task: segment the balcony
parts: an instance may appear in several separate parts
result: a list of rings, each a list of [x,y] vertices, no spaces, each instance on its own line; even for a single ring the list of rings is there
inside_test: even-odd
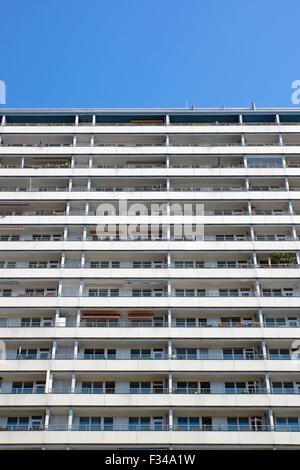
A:
[[[162,352],[158,353],[140,354],[121,353],[119,352],[108,354],[84,354],[74,355],[74,353],[57,353],[53,355],[49,352],[30,352],[21,354],[8,350],[6,352],[5,360],[9,361],[12,360],[35,360],[57,360],[61,361],[66,360],[93,361],[97,360],[106,361],[150,361],[163,361],[167,360],[184,361],[253,361],[261,360],[282,361],[288,361],[293,360],[292,354],[276,354],[268,353],[267,355],[251,351],[251,352],[244,351],[240,353],[228,354],[209,351],[206,353],[181,353],[169,355]]]
[[[156,431],[160,432],[164,431],[207,432],[242,432],[246,431],[251,432],[300,432],[300,425],[283,426],[281,425],[271,426],[267,424],[254,426],[248,425],[180,425],[176,425],[170,428],[168,425],[162,424],[158,426],[152,425],[95,425],[78,425],[68,426],[67,424],[59,425],[46,425],[31,426],[27,425],[9,425],[0,427],[0,431],[82,431],[98,431],[96,432],[115,431],[121,432],[128,431]]]

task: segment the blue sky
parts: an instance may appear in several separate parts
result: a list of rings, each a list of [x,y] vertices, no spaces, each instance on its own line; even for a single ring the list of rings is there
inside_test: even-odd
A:
[[[257,107],[296,106],[291,103],[291,83],[300,78],[300,0],[63,0],[11,0],[1,4],[0,80],[5,80],[7,90],[6,107],[101,107],[184,107],[193,104],[197,107],[249,107],[253,100]]]

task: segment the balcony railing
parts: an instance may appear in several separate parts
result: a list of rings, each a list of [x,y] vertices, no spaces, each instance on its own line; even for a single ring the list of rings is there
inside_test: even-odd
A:
[[[280,389],[255,388],[251,389],[246,388],[242,389],[226,388],[225,387],[221,388],[175,388],[171,389],[167,388],[159,388],[155,389],[151,387],[149,388],[117,388],[106,389],[100,388],[76,387],[75,389],[70,387],[54,387],[46,393],[49,394],[58,394],[93,395],[148,395],[152,394],[161,395],[171,394],[198,395],[268,395],[272,394],[295,395],[299,395],[300,391],[298,388]],[[24,395],[33,394],[37,395],[42,394],[46,394],[45,388],[18,388],[14,387],[9,391],[0,390],[0,395]]]
[[[300,143],[285,142],[281,143],[277,142],[245,142],[243,145],[241,141],[237,142],[193,142],[195,143],[187,142],[174,142],[170,141],[169,145],[165,142],[124,143],[120,142],[116,143],[92,142],[81,142],[73,143],[75,142],[63,143],[59,142],[53,143],[45,142],[33,143],[23,143],[3,142],[3,140],[0,146],[5,147],[36,147],[40,148],[47,147],[169,147],[167,146],[174,147],[242,147],[242,148],[255,146],[259,147],[278,146],[293,146],[295,147],[300,146]]]
[[[133,360],[181,360],[179,361],[186,360],[227,360],[231,361],[250,360],[291,360],[294,358],[289,354],[269,354],[265,355],[261,353],[250,352],[227,354],[209,352],[207,353],[190,353],[184,354],[178,353],[171,356],[165,353],[138,354],[132,353],[119,353],[119,352],[108,354],[86,354],[80,353],[76,356],[72,353],[65,354],[57,352],[54,356],[50,353],[27,353],[21,354],[9,351],[6,351],[5,360],[47,360],[51,359],[56,360]]]
[[[295,126],[299,126],[300,122],[293,121],[289,122],[241,122],[237,121],[227,122],[219,121],[215,121],[207,122],[171,122],[167,124],[166,122],[142,122],[91,122],[81,122],[77,123],[73,122],[18,122],[14,123],[10,122],[5,122],[4,126],[7,127],[15,126],[19,127],[28,126],[54,126],[52,127],[61,126],[70,126],[74,127],[87,126],[99,127],[106,126],[112,126],[116,127],[121,126],[141,126],[145,127],[160,126],[206,126],[204,127],[211,126],[217,127],[228,126],[235,126],[239,127],[244,126],[276,126],[280,125],[283,126],[290,125]]]
[[[21,424],[1,426],[0,431],[50,431],[92,431],[96,432],[115,431],[123,432],[126,431],[155,431],[159,432],[166,431],[172,431],[205,432],[245,432],[300,432],[300,425],[280,425],[270,426],[269,424],[255,425],[246,424],[219,425],[209,425],[179,424],[172,426],[158,423],[160,424],[139,424],[125,425],[105,424],[101,425],[93,424],[79,424],[70,426],[66,424],[56,425],[31,425]]]
[[[0,324],[0,328],[38,328],[71,327],[94,328],[168,328],[169,324],[165,321],[145,320],[134,319],[130,320],[115,320],[81,321],[78,325],[75,319],[68,319],[62,318],[59,320],[67,320],[56,324],[54,320],[46,322],[39,321],[25,322],[21,319],[12,319],[8,318],[1,321]],[[202,322],[190,324],[177,323],[173,320],[171,327],[174,328],[192,328],[196,329],[201,328],[255,328],[259,327],[270,328],[300,328],[300,320],[296,321],[287,321],[284,323],[272,323],[264,321],[264,325],[257,321],[223,322],[219,321],[209,322]]]
[[[77,168],[94,168],[117,169],[122,169],[130,168],[128,169],[151,168],[166,168],[166,164],[164,162],[160,163],[152,163],[142,162],[134,164],[92,164],[91,166],[87,163],[79,163],[75,162],[73,168],[71,163],[67,164],[45,164],[29,164],[25,163],[23,167],[21,164],[0,164],[0,170],[3,169],[54,169]],[[246,166],[242,163],[234,164],[221,164],[217,165],[209,164],[196,164],[180,163],[176,164],[170,163],[169,168],[178,168],[185,169],[191,168],[195,169],[200,168],[209,168],[213,169],[232,168],[283,168],[283,165],[278,163],[267,162],[265,163],[251,163]],[[294,163],[287,163],[286,168],[299,168],[300,164]]]
[[[170,216],[179,216],[183,217],[190,216],[228,216],[255,215],[253,216],[262,215],[264,216],[273,215],[279,216],[284,215],[299,215],[300,211],[297,210],[292,213],[288,211],[264,210],[260,210],[255,212],[227,210],[212,210],[208,211],[204,211],[203,214],[197,214],[196,211],[185,212],[171,212]],[[72,209],[68,212],[65,210],[34,210],[21,212],[19,211],[10,211],[0,212],[0,217],[11,216],[59,216],[64,215],[71,216],[75,215],[88,216],[99,216],[96,210],[91,210],[88,212],[84,211],[86,210]],[[105,214],[101,214],[101,217],[122,216],[136,216],[136,214],[125,212],[121,213],[117,211]],[[138,214],[140,216],[162,216],[160,217],[166,216],[169,214],[155,213],[151,213],[150,211]]]
[[[184,241],[189,241],[187,242],[196,241],[201,242],[205,241],[212,242],[234,242],[255,241],[266,242],[298,241],[300,236],[294,237],[287,235],[256,235],[254,238],[246,235],[227,235],[222,236],[212,235],[206,235],[203,237],[175,237],[171,234],[170,238],[164,237],[141,237],[133,239],[134,238],[122,238],[118,236],[113,238],[92,236],[88,235],[85,239],[82,234],[77,235],[69,235],[65,238],[63,235],[57,236],[52,235],[33,238],[32,236],[23,236],[1,235],[0,238],[0,242],[46,242],[68,241],[111,242],[115,241],[122,242],[138,242],[142,241],[145,242],[177,241],[179,242]]]
[[[300,297],[300,291],[274,292],[261,292],[259,293],[255,291],[227,292],[183,292],[171,293],[171,295],[164,291],[134,292],[91,292],[85,291],[81,294],[78,290],[67,289],[62,292],[61,296],[66,297],[102,297],[100,298],[109,297],[157,297],[202,297]],[[58,292],[13,292],[0,292],[0,297],[54,297],[58,296]]]

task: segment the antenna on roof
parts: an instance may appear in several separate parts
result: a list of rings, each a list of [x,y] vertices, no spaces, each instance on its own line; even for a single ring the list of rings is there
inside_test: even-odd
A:
[[[255,102],[252,102],[252,109],[255,110],[256,109],[256,105]]]
[[[192,103],[191,109],[195,110],[193,109],[195,109],[195,105],[193,104]]]

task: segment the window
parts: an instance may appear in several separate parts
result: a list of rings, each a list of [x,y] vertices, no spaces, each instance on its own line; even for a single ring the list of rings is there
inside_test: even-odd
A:
[[[250,168],[267,168],[274,167],[278,168],[282,167],[282,161],[281,157],[247,157],[247,166]]]
[[[105,359],[105,355],[104,354],[105,350],[103,349],[84,349],[84,359]]]
[[[82,382],[82,387],[81,389],[82,393],[93,394],[100,394],[104,393],[111,394],[115,393],[115,382]]]
[[[19,353],[18,355],[17,353],[17,359],[37,359],[38,350],[36,349],[24,349],[22,348]]]
[[[36,393],[43,393],[45,392],[45,388],[46,382],[44,381],[37,381],[35,384],[35,389]]]
[[[206,292],[205,289],[197,289],[196,292],[196,296],[199,297],[205,297]]]
[[[110,296],[109,295],[109,289],[98,289],[98,291],[97,295],[100,297]]]
[[[151,358],[151,349],[131,349],[130,354],[131,352],[131,359],[144,359]]]
[[[285,318],[266,318],[265,320],[266,326],[271,327],[281,327],[286,325],[286,323]]]
[[[175,296],[180,297],[184,296],[184,289],[175,289]]]
[[[227,420],[228,430],[232,431],[249,430],[250,430],[249,418],[239,418],[233,417],[235,418],[227,418]]]
[[[204,261],[196,261],[195,264],[196,268],[204,268],[205,264],[204,265]]]
[[[175,261],[175,268],[183,268],[184,266],[184,262],[182,261]]]
[[[195,293],[194,295],[194,289],[185,289],[185,296],[188,297],[194,297]]]
[[[3,297],[10,297],[12,294],[12,290],[10,289],[3,289],[2,294]]]
[[[91,261],[90,263],[90,267],[96,269],[94,268],[99,268],[99,262],[97,261]]]
[[[18,429],[23,430],[27,430],[29,427],[29,417],[10,417],[8,418],[7,419],[7,428],[9,428],[11,430],[16,430]]]
[[[199,392],[198,391],[198,382],[177,382],[177,386],[176,391],[178,393],[188,394],[187,393],[191,394]]]
[[[189,327],[195,327],[196,325],[196,319],[194,318],[187,318],[186,321],[186,326]]]
[[[88,296],[95,297],[105,297],[110,296],[115,297],[119,296],[119,289],[114,289],[102,288],[98,289],[90,288],[88,290]]]
[[[33,382],[13,382],[12,388],[11,392],[14,394],[24,393],[29,394],[33,393]]]
[[[41,319],[39,318],[22,318],[21,321],[21,327],[39,327],[41,323]]]
[[[44,296],[45,290],[43,289],[25,289],[25,294],[28,296]]]
[[[32,240],[35,241],[50,241],[51,237],[50,235],[37,234],[33,234],[32,236]]]
[[[209,357],[209,353],[207,348],[200,348],[199,351],[199,358],[203,360],[204,359],[208,359]]]
[[[150,394],[151,392],[151,382],[130,382],[130,393],[137,394],[135,393]]]
[[[229,360],[238,359],[244,359],[243,350],[244,349],[232,348],[224,349],[223,350],[223,359]]]
[[[80,417],[79,426],[79,430],[91,431],[96,430],[98,431],[101,430],[101,417]]]
[[[86,394],[94,393],[96,394],[103,393],[103,383],[101,382],[82,382],[82,387],[81,389],[82,393],[88,393]]]
[[[277,430],[288,431],[299,431],[298,417],[282,417],[280,418],[276,418],[276,428]]]
[[[164,293],[163,289],[159,289],[157,288],[153,290],[153,295],[156,297],[162,297]]]
[[[151,429],[150,421],[150,417],[129,417],[128,423],[129,425],[129,430],[147,430]]]
[[[7,267],[8,269],[13,268],[17,267],[16,266],[16,262],[7,262]]]
[[[229,394],[236,393],[243,393],[247,392],[247,386],[246,382],[235,382],[237,383],[231,382],[225,382],[225,392]]]
[[[178,417],[177,422],[177,430],[192,430],[190,431],[196,430],[200,430],[199,419],[198,417]]]
[[[132,296],[136,297],[140,297],[144,296],[145,297],[149,297],[153,294],[152,293],[151,289],[133,289],[132,292]]]
[[[241,318],[239,317],[221,317],[221,323],[224,324],[228,324],[230,326],[235,326],[235,324],[237,324],[241,323]]]
[[[286,359],[290,359],[290,353],[289,349],[270,349],[269,352],[269,358],[272,359],[281,359],[279,360]]]
[[[40,429],[42,426],[42,417],[38,416],[32,416],[31,421],[31,429]]]
[[[219,295],[223,297],[234,296],[238,296],[238,289],[219,289]]]
[[[100,261],[99,266],[101,268],[109,268],[109,261]]]
[[[108,394],[114,394],[115,392],[115,382],[105,382],[105,393]]]
[[[294,386],[293,382],[273,382],[272,387],[274,393],[279,394],[291,394],[295,393],[294,390]]]
[[[111,417],[105,417],[103,421],[103,429],[106,430],[112,430],[113,428],[113,418]]]
[[[106,353],[107,359],[116,359],[116,350],[114,349],[107,349],[107,355]]]
[[[39,353],[39,359],[48,359],[50,355],[50,353],[49,348],[40,348]]]
[[[195,348],[176,348],[176,359],[197,359],[197,349]],[[205,351],[207,351],[206,349]]]

